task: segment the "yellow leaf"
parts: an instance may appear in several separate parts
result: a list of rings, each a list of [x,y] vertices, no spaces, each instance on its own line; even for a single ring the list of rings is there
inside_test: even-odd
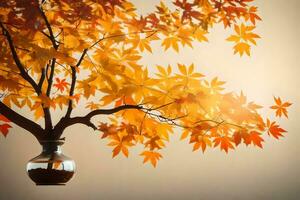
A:
[[[145,151],[143,152],[139,155],[144,156],[144,160],[143,163],[150,162],[151,162],[151,163],[155,168],[157,163],[157,162],[161,157],[162,159],[162,155],[160,153],[152,151]]]
[[[240,54],[241,57],[245,52],[249,57],[250,55],[250,45],[246,43],[242,42],[238,43],[234,46],[234,52],[235,54],[238,53]]]
[[[181,73],[181,74],[186,75],[187,75],[187,70],[185,65],[179,64],[178,63],[178,68]]]
[[[178,45],[179,39],[176,37],[172,36],[172,37],[165,38],[162,43],[162,46],[166,47],[165,48],[165,50],[169,49],[171,47],[177,52],[179,52],[179,48]]]
[[[77,48],[80,44],[80,40],[79,42],[78,38],[72,35],[68,35],[64,37],[64,44],[65,48]]]
[[[181,136],[180,140],[183,140],[187,138],[189,134],[189,132],[190,131],[187,130],[183,131],[183,132]]]

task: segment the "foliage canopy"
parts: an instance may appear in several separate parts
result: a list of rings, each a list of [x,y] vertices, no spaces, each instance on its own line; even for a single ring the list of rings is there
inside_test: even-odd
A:
[[[225,83],[216,77],[210,80],[195,70],[196,66],[179,63],[175,66],[165,66],[157,65],[155,75],[150,74],[148,68],[138,63],[145,52],[154,52],[153,44],[158,42],[165,51],[173,50],[179,52],[185,47],[191,47],[197,42],[208,42],[207,36],[217,23],[222,23],[225,29],[232,29],[233,33],[226,40],[233,43],[234,54],[250,56],[251,45],[255,45],[260,36],[254,33],[256,22],[260,20],[253,0],[225,0],[221,1],[211,0],[175,0],[170,7],[162,1],[156,6],[156,10],[144,16],[138,15],[134,4],[125,0],[87,0],[83,1],[63,0],[9,0],[0,2],[0,43],[1,47],[0,66],[0,90],[2,95],[0,105],[0,130],[5,137],[10,129],[10,122],[15,123],[31,133],[39,140],[60,139],[65,128],[78,123],[84,124],[102,132],[102,137],[109,141],[108,145],[113,147],[113,157],[121,153],[128,157],[128,149],[138,144],[144,145],[144,150],[140,155],[144,157],[144,162],[150,162],[154,167],[162,156],[158,151],[164,147],[175,127],[182,127],[182,139],[189,139],[194,151],[200,149],[204,152],[207,147],[219,147],[227,153],[229,149],[234,149],[242,142],[248,145],[252,144],[262,148],[262,134],[266,133],[277,139],[286,131],[275,122],[263,118],[259,112],[261,106],[249,101],[243,93],[225,92],[223,87]],[[279,97],[274,97],[276,105],[272,106],[278,117],[288,117],[287,109],[292,103],[282,101]],[[73,116],[72,111],[80,104],[91,111],[82,116]],[[108,123],[102,122],[96,125],[90,121],[96,115],[110,115]],[[16,111],[27,107],[33,114],[31,119],[24,117]],[[52,117],[63,113],[58,123],[54,124]],[[178,68],[178,73],[174,73],[174,67]]]

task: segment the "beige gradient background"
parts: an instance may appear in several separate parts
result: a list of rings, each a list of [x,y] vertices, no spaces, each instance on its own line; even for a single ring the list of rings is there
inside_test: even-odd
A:
[[[65,187],[57,186],[35,186],[27,176],[25,170],[25,166],[28,160],[40,153],[40,147],[31,135],[18,127],[14,127],[7,138],[0,136],[0,200],[34,200],[38,199],[49,200],[53,199],[92,200],[114,200],[118,199],[129,200],[167,199],[182,200],[218,199],[239,200],[293,200],[300,199],[300,135],[299,128],[300,110],[299,106],[300,98],[299,89],[300,85],[299,46],[300,30],[299,26],[300,12],[300,0],[258,0],[259,12],[264,21],[258,24],[258,32],[262,37],[257,46],[253,49],[251,58],[234,56],[229,43],[224,41],[230,33],[223,30],[221,26],[216,27],[209,36],[210,42],[205,44],[197,44],[194,49],[186,49],[178,54],[171,51],[165,52],[159,49],[152,55],[146,54],[142,63],[153,69],[156,64],[195,63],[198,71],[202,72],[210,78],[217,76],[226,81],[228,90],[233,90],[237,92],[244,91],[250,100],[254,100],[260,104],[270,106],[273,102],[272,95],[280,96],[294,103],[290,110],[289,120],[281,120],[281,124],[288,130],[287,136],[279,141],[266,136],[263,150],[252,147],[240,147],[226,155],[218,149],[210,149],[204,155],[200,152],[192,152],[192,146],[186,141],[179,141],[180,130],[174,135],[163,152],[164,159],[160,161],[156,170],[148,165],[143,165],[139,154],[141,147],[133,148],[128,159],[121,156],[114,159],[111,158],[111,149],[105,146],[106,142],[99,139],[99,135],[85,126],[76,125],[66,130],[67,141],[63,148],[65,154],[71,156],[77,163],[77,172],[74,178]],[[136,1],[140,12],[144,13],[152,10],[158,1],[153,0]],[[77,114],[83,114],[85,110],[77,110]],[[273,114],[266,109],[263,114]]]

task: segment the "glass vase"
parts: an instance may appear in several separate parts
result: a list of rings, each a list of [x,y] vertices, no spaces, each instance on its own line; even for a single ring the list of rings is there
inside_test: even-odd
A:
[[[34,158],[30,160],[27,164],[27,172],[29,177],[38,185],[63,185],[67,182],[73,177],[75,170],[75,164],[73,160],[62,153],[61,145],[65,142],[61,140],[48,140],[46,141],[40,141],[43,150],[42,150],[41,154]]]

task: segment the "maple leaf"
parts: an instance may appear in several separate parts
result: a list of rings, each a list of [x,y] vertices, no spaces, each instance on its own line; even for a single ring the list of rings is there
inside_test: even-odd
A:
[[[73,35],[67,35],[67,37],[66,35],[64,39],[65,47],[68,48],[75,48],[79,46],[80,45],[80,41],[77,39],[79,38]]]
[[[178,38],[173,36],[174,37],[171,37],[165,38],[163,42],[162,41],[162,46],[166,47],[164,49],[166,50],[170,48],[171,47],[177,52],[179,52],[179,49],[178,44],[179,40]]]
[[[121,150],[123,154],[127,157],[128,157],[129,153],[128,149],[125,145],[119,144],[113,149],[113,153],[112,157],[113,157],[117,156],[120,152]],[[116,143],[111,143],[108,145],[113,145]]]
[[[256,111],[258,109],[264,108],[262,106],[258,105],[253,102],[249,102],[248,104],[248,108],[254,111]]]
[[[106,123],[102,123],[98,126],[98,130],[102,131],[103,133],[102,137],[100,138],[102,139],[107,137],[108,136],[117,134],[118,131],[116,126],[114,125],[109,125],[109,127]]]
[[[237,43],[234,47],[234,52],[235,54],[238,53],[240,54],[241,57],[245,52],[249,57],[250,55],[250,46],[249,44],[244,42],[239,42],[241,43]]]
[[[250,55],[250,47],[249,42],[255,45],[256,45],[256,43],[255,39],[257,39],[261,37],[251,31],[256,27],[254,26],[247,26],[242,23],[241,26],[235,25],[234,27],[236,34],[237,35],[232,35],[226,39],[227,41],[234,42],[235,44],[233,48],[234,48],[234,54],[239,53],[241,57],[245,52],[249,57]]]
[[[204,29],[198,28],[197,28],[195,32],[194,30],[194,34],[193,36],[200,42],[204,41],[208,42],[208,40],[206,36],[204,35],[207,34],[207,31],[202,30]]]
[[[91,102],[87,102],[86,106],[85,107],[85,108],[89,108],[91,110],[99,109],[101,105],[102,104]]]
[[[214,77],[216,78],[212,79],[210,83],[207,81],[206,80],[204,81],[206,85],[210,86],[210,88],[211,88],[213,92],[218,92],[224,90],[223,86],[222,88],[221,86],[225,84],[225,81],[220,81],[219,82],[218,77]]]
[[[279,137],[283,137],[282,133],[286,132],[286,130],[283,130],[285,129],[278,127],[280,126],[275,123],[277,122],[270,122],[269,118],[268,120],[267,118],[268,135],[271,135],[277,139],[279,139]]]
[[[0,114],[0,121],[7,122],[11,122],[9,119],[4,116],[5,115]]]
[[[144,156],[144,158],[143,163],[150,162],[152,162],[150,163],[154,166],[152,167],[156,167],[157,161],[161,159],[159,158],[162,158],[162,155],[160,153],[152,151],[144,151],[139,155]]]
[[[263,20],[256,14],[257,10],[257,7],[253,6],[252,5],[249,9],[249,14],[245,16],[247,22],[248,19],[250,19],[251,23],[254,25],[256,24],[256,20]]]
[[[245,138],[244,136],[244,142],[247,146],[248,145],[252,143],[256,146],[261,147],[259,148],[263,148],[262,145],[263,140],[264,142],[263,137],[262,139],[259,133],[255,131],[251,131]]]
[[[56,78],[56,80],[55,78],[56,82],[53,86],[57,88],[60,92],[62,92],[69,87],[67,86],[70,85],[70,84],[66,82],[66,79],[64,79]]]
[[[213,142],[214,142],[214,147],[220,146],[220,149],[225,151],[227,154],[229,149],[234,149],[234,145],[233,147],[232,142],[230,138],[231,137],[225,136],[221,137],[216,137]]]
[[[269,107],[272,109],[276,110],[276,117],[281,117],[282,115],[282,114],[287,118],[288,118],[288,114],[287,107],[291,106],[292,104],[293,103],[285,102],[283,103],[280,97],[276,98],[275,96],[274,98],[274,102],[275,100],[276,105]]]
[[[12,128],[9,124],[5,123],[6,124],[1,124],[0,127],[0,132],[6,137],[9,131],[9,128]]]
[[[161,149],[164,145],[161,140],[159,136],[157,135],[150,139],[146,142],[145,141],[145,145],[144,143],[145,147],[149,147],[151,151],[152,150],[157,149]]]
[[[188,130],[184,130],[180,138],[180,140],[183,140],[187,138],[190,132]]]
[[[203,154],[205,151],[207,146],[211,147],[212,145],[212,143],[208,136],[200,136],[199,138],[198,136],[198,141],[195,142],[193,147],[193,151],[195,151],[201,147]]]
[[[237,146],[241,143],[242,139],[241,133],[237,131],[237,133],[236,131],[233,135],[233,140],[236,146]]]
[[[120,135],[118,134],[110,135],[110,136],[112,140],[109,144],[108,142],[108,146],[115,146],[113,150],[113,154],[112,156],[113,158],[119,154],[121,152],[122,152],[124,156],[128,157],[129,154],[128,147],[135,145],[130,141],[134,138],[131,137],[128,137],[128,133],[126,133],[126,130],[122,129],[124,130],[118,130],[120,131]]]

